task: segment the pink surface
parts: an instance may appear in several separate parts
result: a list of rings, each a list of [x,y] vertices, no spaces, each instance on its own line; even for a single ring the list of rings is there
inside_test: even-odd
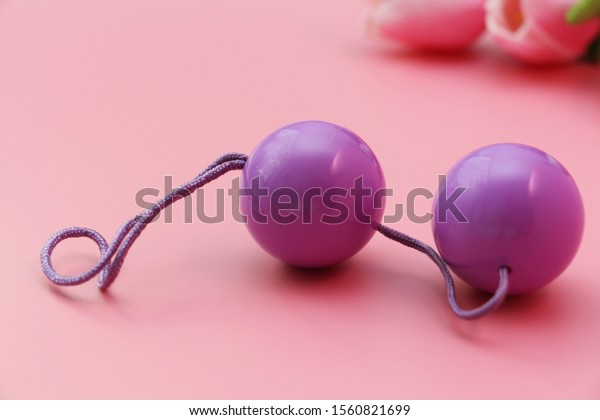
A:
[[[358,25],[366,4],[348,0],[163,1],[67,1],[45,2],[0,0],[0,127],[2,195],[0,235],[0,398],[329,398],[600,398],[600,288],[597,251],[599,234],[598,161],[600,154],[600,69],[583,66],[532,70],[510,61],[484,41],[473,53],[453,58],[403,54],[384,49],[365,39]],[[412,187],[436,188],[437,176],[468,152],[489,142],[522,141],[549,152],[569,168],[580,187],[586,208],[586,230],[580,252],[568,270],[550,286],[532,295],[512,299],[487,318],[473,322],[457,320],[447,306],[442,279],[436,267],[423,256],[377,235],[363,251],[341,267],[309,274],[283,266],[254,244],[245,227],[231,220],[215,225],[183,224],[183,205],[176,206],[173,223],[149,226],[131,252],[120,277],[108,294],[102,295],[92,283],[64,290],[47,283],[39,268],[39,252],[46,238],[60,228],[72,225],[90,226],[111,238],[120,223],[138,211],[133,195],[142,187],[162,188],[164,175],[172,175],[176,184],[187,180],[224,151],[250,152],[265,135],[288,122],[318,118],[345,125],[363,137],[377,154],[396,197],[388,202],[390,210]],[[93,244],[81,239],[61,244],[53,261],[61,272],[73,274],[89,266],[97,257]],[[403,220],[393,226],[433,244],[430,227]],[[481,302],[483,297],[461,283],[457,292],[464,305]],[[230,186],[232,174],[207,188],[208,198],[216,188]],[[418,211],[428,211],[432,202],[421,201]]]

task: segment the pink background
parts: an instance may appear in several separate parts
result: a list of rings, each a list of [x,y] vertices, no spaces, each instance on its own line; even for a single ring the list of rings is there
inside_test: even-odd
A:
[[[468,55],[445,57],[394,52],[366,38],[359,24],[367,3],[347,0],[159,1],[0,0],[0,127],[2,199],[0,203],[0,398],[147,398],[210,399],[581,398],[600,398],[600,322],[598,161],[600,154],[600,68],[583,65],[550,69],[530,69],[513,62],[484,40]],[[265,135],[288,122],[318,118],[345,125],[363,137],[377,154],[396,197],[387,204],[401,202],[412,187],[436,188],[437,176],[468,152],[485,144],[506,141],[524,142],[548,151],[569,168],[581,190],[587,210],[586,231],[578,257],[559,279],[539,293],[512,299],[487,318],[474,322],[457,320],[449,310],[441,275],[426,257],[377,235],[352,261],[334,269],[311,273],[290,269],[263,252],[231,217],[219,225],[183,224],[183,205],[174,208],[175,224],[152,224],[137,242],[110,294],[101,294],[92,282],[76,288],[56,288],[46,281],[39,266],[39,252],[46,238],[62,227],[77,225],[93,227],[110,239],[122,221],[138,212],[133,196],[142,187],[163,188],[163,176],[172,175],[176,184],[186,181],[224,151],[250,152]],[[92,243],[83,239],[61,244],[53,260],[61,273],[74,274],[91,265],[98,255]],[[430,227],[403,220],[394,227],[433,244]],[[479,303],[485,298],[460,282],[458,296],[465,306]],[[231,184],[232,174],[207,187],[207,195]],[[427,211],[432,203],[423,200],[418,211]]]

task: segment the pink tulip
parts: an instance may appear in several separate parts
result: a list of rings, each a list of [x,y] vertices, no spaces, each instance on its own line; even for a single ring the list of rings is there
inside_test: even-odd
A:
[[[478,38],[485,28],[485,21],[484,0],[378,0],[372,2],[372,8],[367,18],[368,30],[382,37],[400,44],[412,49],[450,51],[463,49],[469,46]]]
[[[528,63],[539,64],[566,63],[580,57],[585,51],[588,45],[598,32],[600,28],[600,20],[596,19],[582,24],[574,25],[567,23],[566,18],[567,11],[580,0],[488,0],[486,4],[486,25],[489,32],[498,44],[508,53]]]

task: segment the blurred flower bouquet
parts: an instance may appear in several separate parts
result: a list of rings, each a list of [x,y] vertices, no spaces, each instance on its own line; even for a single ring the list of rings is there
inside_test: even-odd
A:
[[[381,37],[414,50],[459,51],[470,47],[486,29],[497,45],[509,54],[529,64],[552,64],[569,63],[584,56],[597,62],[600,58],[600,0],[371,0],[372,6],[366,19],[369,31]]]

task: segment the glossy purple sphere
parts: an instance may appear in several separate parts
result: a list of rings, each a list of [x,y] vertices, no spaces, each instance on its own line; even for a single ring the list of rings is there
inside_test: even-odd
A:
[[[439,252],[456,274],[468,283],[482,291],[493,292],[498,287],[498,268],[505,265],[511,269],[509,294],[519,294],[539,289],[559,276],[569,264],[575,255],[583,235],[584,215],[582,200],[576,184],[566,169],[550,155],[533,147],[519,144],[494,144],[476,150],[459,161],[448,173],[446,186],[441,186],[434,203],[433,233]],[[459,221],[448,209],[452,209],[451,201],[467,221]],[[459,188],[466,188],[455,202],[450,196]],[[450,197],[445,203],[444,197]]]
[[[374,225],[380,223],[383,213],[383,194],[378,199],[375,192],[385,188],[384,176],[374,153],[357,135],[347,129],[330,123],[317,121],[306,121],[288,125],[274,132],[264,139],[252,153],[243,169],[241,184],[242,196],[240,201],[242,213],[247,217],[247,226],[252,236],[268,253],[289,264],[302,267],[324,267],[344,261],[360,250],[375,233]]]

